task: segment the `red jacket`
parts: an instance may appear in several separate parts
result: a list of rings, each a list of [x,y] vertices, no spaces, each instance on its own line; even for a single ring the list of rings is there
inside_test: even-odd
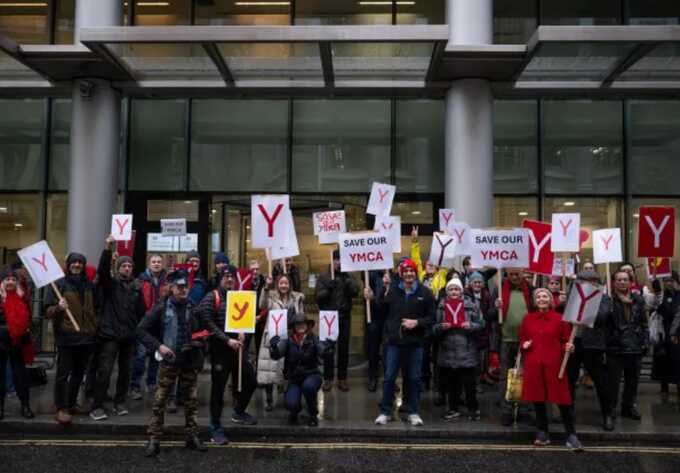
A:
[[[565,351],[565,345],[570,338],[571,326],[563,321],[561,315],[553,310],[544,313],[540,312],[529,312],[523,320],[519,334],[520,348],[526,341],[532,341],[531,347],[522,351],[523,361],[523,373],[522,400],[528,402],[550,402],[560,405],[570,405],[572,401],[570,394],[566,373],[562,379],[557,378]]]

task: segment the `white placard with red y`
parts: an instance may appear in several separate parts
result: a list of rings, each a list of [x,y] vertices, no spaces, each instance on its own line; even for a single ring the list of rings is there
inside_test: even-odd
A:
[[[287,309],[276,309],[274,310],[270,310],[268,314],[267,325],[267,329],[270,339],[276,336],[280,337],[282,339],[286,339],[288,335],[287,324]]]
[[[383,232],[388,236],[389,242],[393,253],[401,253],[402,249],[401,244],[401,216],[391,216],[377,215],[375,218],[374,230]]]
[[[319,341],[333,340],[334,341],[338,339],[339,329],[338,311],[320,311],[319,316]]]
[[[389,269],[393,268],[393,255],[388,236],[383,232],[361,232],[359,233],[341,233],[339,239],[339,248],[342,272],[364,271]]]
[[[450,235],[454,237],[455,245],[455,256],[469,256],[471,251],[471,228],[466,222],[455,222],[450,225]]]
[[[534,273],[546,275],[551,275],[554,267],[554,255],[551,250],[550,239],[551,241],[552,228],[551,224],[545,222],[529,220],[524,220],[521,226],[529,231],[528,235],[530,240],[529,253],[529,261],[528,270]]]
[[[434,232],[432,241],[431,250],[428,262],[438,267],[452,267],[456,256],[457,237],[447,234],[446,233]]]
[[[116,241],[128,241],[132,239],[132,226],[133,214],[114,214],[112,217],[111,230],[111,234]]]
[[[471,266],[475,268],[491,267],[502,268],[527,268],[529,261],[529,238],[527,229],[499,230],[493,230],[471,229],[472,237]]]
[[[29,273],[35,285],[38,289],[43,287],[64,277],[64,273],[62,268],[57,261],[49,247],[46,241],[43,240],[18,251],[18,255]]]
[[[338,242],[339,234],[346,232],[346,219],[345,210],[340,211],[335,211],[317,212],[313,214],[314,235],[318,236],[320,244],[334,244]]]
[[[563,321],[574,324],[583,325],[593,328],[603,295],[603,290],[602,286],[582,281],[575,281],[572,287],[563,316]]]
[[[443,209],[439,209],[438,213],[439,217],[439,231],[446,233],[451,234],[451,225],[455,223],[455,210],[450,208],[445,208]]]
[[[274,260],[296,256],[300,254],[297,236],[296,233],[292,213],[289,209],[285,218],[288,223],[287,228],[287,232],[284,238],[271,247],[270,257]]]
[[[293,222],[289,219],[290,212],[289,199],[289,195],[252,195],[251,200],[251,246],[254,248],[271,248],[288,237],[290,229],[287,226]]]
[[[556,253],[564,252],[577,253],[580,249],[580,213],[557,213],[552,215],[551,252]]]
[[[675,207],[641,207],[639,211],[638,254],[639,257],[674,257],[675,227]]]
[[[620,228],[611,228],[609,229],[602,229],[593,231],[592,235],[593,241],[593,261],[595,264],[610,263],[615,263],[623,261],[622,249],[621,232]]]
[[[393,201],[396,191],[396,186],[388,184],[373,182],[371,192],[366,213],[374,215],[388,215],[390,214]]]

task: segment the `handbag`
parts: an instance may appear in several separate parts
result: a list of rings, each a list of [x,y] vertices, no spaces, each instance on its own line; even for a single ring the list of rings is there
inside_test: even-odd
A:
[[[520,402],[522,395],[522,386],[523,376],[521,366],[521,351],[517,354],[515,367],[508,370],[505,400],[509,402]]]

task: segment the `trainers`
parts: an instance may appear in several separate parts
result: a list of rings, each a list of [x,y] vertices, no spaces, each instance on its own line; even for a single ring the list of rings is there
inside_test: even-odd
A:
[[[412,426],[420,426],[424,425],[424,423],[420,416],[417,414],[410,414],[408,417],[408,421],[411,425]]]
[[[467,418],[471,421],[477,421],[481,420],[481,412],[478,410],[469,413]]]
[[[130,392],[130,397],[131,399],[136,401],[141,400],[143,399],[143,395],[141,391],[139,389],[135,388],[132,388]]]
[[[113,411],[114,414],[118,416],[124,416],[129,414],[129,412],[127,408],[124,404],[114,404]]]
[[[231,417],[231,421],[238,424],[247,425],[256,425],[258,420],[246,412],[240,413],[234,412]]]
[[[584,450],[583,446],[575,434],[570,434],[567,438],[566,442],[566,446],[570,449],[575,452],[580,452]]]
[[[641,420],[641,415],[637,407],[638,406],[634,404],[633,406],[627,407],[621,409],[621,415],[622,417],[626,417],[635,420]]]
[[[108,419],[108,416],[103,408],[99,407],[92,410],[89,415],[93,420],[97,421],[104,420]]]
[[[380,414],[375,420],[374,423],[377,425],[386,425],[390,420],[389,416],[388,416],[384,414]]]
[[[550,445],[550,440],[548,436],[547,432],[542,431],[538,431],[536,435],[534,442],[534,446],[541,447]]]
[[[209,430],[211,441],[217,445],[225,445],[229,443],[229,442],[225,434],[224,429],[220,426],[215,427],[215,426],[210,425]]]
[[[442,417],[444,421],[450,421],[459,418],[461,414],[456,410],[449,410]]]

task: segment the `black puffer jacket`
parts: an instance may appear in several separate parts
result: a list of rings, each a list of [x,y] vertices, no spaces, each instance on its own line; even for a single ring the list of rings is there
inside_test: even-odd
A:
[[[635,294],[631,294],[632,304],[628,305],[629,310],[626,310],[626,304],[619,299],[616,295],[612,298],[612,308],[607,323],[607,352],[614,354],[645,354],[648,348],[649,340],[647,317],[645,307],[645,303],[641,296]]]
[[[612,309],[612,299],[607,295],[603,295],[593,328],[584,327],[580,329],[579,336],[581,340],[582,349],[604,351],[607,349],[607,326]]]
[[[359,284],[349,273],[335,272],[335,279],[331,279],[330,273],[325,273],[320,276],[316,284],[315,298],[320,310],[337,310],[340,317],[346,317],[351,314],[352,306],[352,300],[359,292]]]
[[[436,319],[436,305],[434,296],[429,289],[418,283],[415,292],[407,296],[404,289],[393,283],[387,293],[381,298],[376,299],[380,310],[385,310],[386,317],[384,328],[384,337],[387,342],[402,345],[422,345]],[[418,320],[418,324],[413,330],[401,330],[401,322],[405,318]]]
[[[308,375],[321,374],[319,367],[321,360],[333,353],[334,343],[321,342],[314,334],[308,334],[301,344],[297,344],[291,338],[282,340],[278,337],[273,337],[270,343],[270,355],[273,360],[277,360],[281,358],[285,358],[284,365],[284,375],[285,379],[292,383],[301,384]]]

